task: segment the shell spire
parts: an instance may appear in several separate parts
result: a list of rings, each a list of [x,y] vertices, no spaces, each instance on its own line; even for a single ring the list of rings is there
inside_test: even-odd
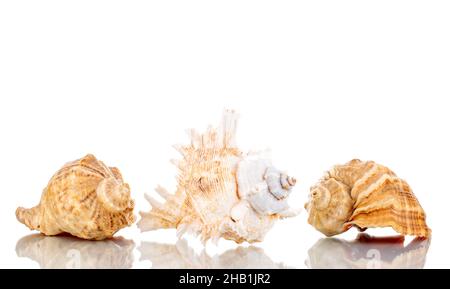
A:
[[[355,226],[362,230],[374,227],[390,227],[402,235],[412,235],[427,238],[431,236],[431,231],[427,226],[425,213],[407,182],[399,178],[388,168],[371,161],[365,162],[358,160],[353,160],[346,164],[335,166],[315,185],[311,188],[310,199],[305,206],[309,213],[308,222],[327,236],[332,236],[347,231],[350,227]]]
[[[90,154],[83,158],[66,164],[53,176],[44,190],[39,205],[29,209],[19,207],[16,211],[17,220],[33,230],[37,230],[46,235],[56,235],[65,232],[84,239],[100,240],[112,237],[119,229],[131,225],[134,221],[133,209],[134,203],[130,196],[130,188],[123,180],[119,170],[113,167],[108,167]]]
[[[142,232],[163,228],[176,228],[180,238],[184,233],[189,232],[200,235],[203,243],[210,239],[216,240],[221,237],[233,240],[239,243],[246,241],[251,242],[260,241],[277,218],[295,215],[293,211],[289,209],[286,199],[295,183],[294,179],[272,167],[270,160],[245,156],[236,146],[236,132],[238,115],[234,111],[225,110],[221,123],[217,128],[209,127],[205,133],[201,134],[194,130],[189,130],[190,144],[183,146],[176,146],[183,159],[174,162],[178,169],[178,186],[175,194],[171,194],[161,187],[156,190],[167,202],[161,203],[150,196],[146,196],[153,209],[149,212],[141,212],[141,220],[137,223]]]

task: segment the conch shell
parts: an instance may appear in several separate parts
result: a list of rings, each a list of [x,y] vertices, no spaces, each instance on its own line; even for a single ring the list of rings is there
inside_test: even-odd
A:
[[[355,226],[362,230],[373,227],[391,227],[402,235],[412,235],[429,238],[432,232],[427,226],[425,213],[408,184],[403,180],[399,178],[389,169],[372,161],[365,162],[358,160],[353,160],[344,165],[337,165],[332,169],[315,185],[311,188],[309,201],[305,206],[309,214],[308,222],[318,230],[329,237],[347,231],[350,227]]]
[[[245,155],[236,147],[235,140],[236,125],[238,116],[234,111],[225,111],[221,125],[218,129],[209,128],[204,134],[200,135],[194,130],[190,130],[191,145],[177,147],[184,159],[174,162],[179,169],[178,186],[175,194],[170,194],[164,189],[158,186],[157,191],[166,201],[163,205],[148,195],[146,197],[153,209],[147,213],[141,212],[142,219],[137,223],[142,232],[164,228],[177,228],[179,238],[186,232],[190,232],[196,235],[200,235],[203,242],[212,239],[216,242],[220,237],[240,243],[245,241],[250,242],[261,241],[277,219],[293,216],[298,212],[289,208],[287,198],[296,182],[293,178],[273,167],[269,159],[262,158],[262,154],[250,155]]]
[[[66,164],[53,176],[44,190],[39,204],[31,209],[17,208],[16,213],[17,219],[32,230],[37,230],[46,235],[57,235],[64,232],[85,239],[99,240],[110,238],[120,229],[130,225],[135,221],[133,214],[134,202],[130,197],[130,190],[128,184],[124,183],[119,170],[113,167],[108,167],[90,154],[83,158]]]

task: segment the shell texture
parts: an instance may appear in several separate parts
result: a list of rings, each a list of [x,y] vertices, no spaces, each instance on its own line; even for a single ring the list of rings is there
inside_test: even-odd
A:
[[[374,227],[390,227],[402,235],[412,235],[427,238],[431,236],[431,232],[426,223],[426,215],[408,184],[403,180],[399,178],[389,169],[372,161],[365,162],[358,160],[353,160],[344,165],[338,165],[333,168],[315,185],[311,189],[309,200],[305,207],[309,213],[308,222],[318,230],[329,237],[347,231],[350,227],[355,226],[362,230]]]
[[[150,196],[146,196],[152,207],[150,212],[141,212],[142,217],[138,225],[143,232],[162,228],[176,228],[180,238],[186,231],[201,236],[203,243],[212,238],[216,242],[220,237],[240,243],[245,241],[250,242],[261,241],[277,219],[294,215],[298,213],[287,205],[287,198],[295,184],[295,180],[273,167],[269,159],[264,157],[259,153],[252,155],[244,154],[236,147],[235,138],[237,120],[238,116],[234,111],[225,111],[221,125],[216,129],[211,127],[202,135],[191,129],[189,133],[192,142],[188,145],[176,147],[183,157],[180,161],[174,161],[179,171],[178,180],[178,186],[175,194],[171,194],[161,187],[155,189],[166,201],[163,205]]]
[[[55,235],[66,233],[85,239],[99,240],[110,238],[120,229],[130,225],[135,221],[133,213],[134,203],[130,196],[130,190],[128,184],[124,183],[120,172],[117,168],[109,167],[89,154],[83,158],[66,164],[53,176],[44,190],[39,204],[31,209],[17,208],[16,213],[17,219],[32,230],[37,230],[46,235]]]

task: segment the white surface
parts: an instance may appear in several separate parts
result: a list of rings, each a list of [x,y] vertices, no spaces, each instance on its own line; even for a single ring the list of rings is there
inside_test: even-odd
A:
[[[149,208],[143,197],[159,184],[174,186],[175,169],[168,161],[178,156],[171,146],[188,140],[183,130],[190,127],[201,129],[218,122],[223,108],[235,108],[241,115],[237,140],[243,150],[272,148],[274,163],[297,177],[298,184],[291,197],[291,205],[301,207],[306,200],[309,188],[330,166],[356,158],[374,160],[388,166],[410,183],[426,212],[433,236],[425,268],[450,267],[450,233],[448,228],[450,196],[448,181],[449,146],[450,44],[450,3],[446,1],[156,1],[1,1],[0,6],[0,158],[1,191],[0,212],[1,224],[0,267],[39,268],[39,264],[29,258],[19,258],[16,253],[16,241],[32,232],[16,221],[14,213],[17,206],[34,206],[51,175],[64,163],[91,152],[110,165],[118,166],[131,187],[139,211]],[[323,236],[308,225],[304,211],[296,218],[279,222],[262,243],[257,244],[273,262],[304,269],[309,249]],[[151,261],[139,259],[141,242],[176,243],[173,230],[140,234],[134,226],[117,234],[134,241],[133,267],[151,268]],[[208,245],[207,252],[211,256],[239,246],[222,240],[218,246]],[[69,253],[51,250],[52,254],[31,247],[47,261]],[[202,250],[199,242],[191,237],[189,243],[197,253]],[[358,232],[352,230],[340,237],[353,240]],[[385,233],[379,230],[370,230],[370,234]]]

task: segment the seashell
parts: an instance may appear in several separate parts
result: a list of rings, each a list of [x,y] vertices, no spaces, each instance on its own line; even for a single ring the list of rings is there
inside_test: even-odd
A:
[[[305,206],[309,214],[308,222],[318,230],[329,237],[347,231],[350,227],[355,226],[362,230],[374,227],[391,227],[397,232],[403,235],[412,235],[429,238],[432,232],[427,226],[425,213],[408,184],[403,180],[399,178],[388,168],[371,161],[365,162],[358,160],[353,160],[346,164],[335,166],[315,185],[311,187],[309,201]]]
[[[46,235],[57,235],[65,232],[84,239],[100,240],[110,238],[120,229],[130,225],[134,222],[133,208],[135,203],[130,197],[130,190],[128,184],[124,183],[118,168],[108,167],[90,154],[83,158],[66,164],[53,176],[44,190],[39,204],[31,209],[17,208],[16,213],[17,219],[32,230],[37,230]]]
[[[138,249],[141,254],[140,261],[151,261],[152,269],[290,269],[283,263],[279,263],[275,262],[265,253],[263,249],[253,246],[246,247],[238,246],[237,248],[228,250],[220,254],[210,256],[204,248],[200,253],[196,253],[193,248],[190,247],[185,239],[181,239],[175,244],[164,244],[152,242],[142,242]]]
[[[133,241],[120,237],[94,242],[87,240],[80,239],[70,236],[51,237],[40,234],[33,234],[24,237],[17,242],[16,247],[16,253],[18,257],[27,258],[38,263],[41,269],[125,269],[132,268],[134,259],[133,252],[135,245]]]
[[[176,228],[179,237],[188,232],[201,236],[203,243],[210,239],[217,240],[221,237],[241,243],[245,241],[250,242],[261,241],[277,219],[293,216],[298,213],[289,207],[287,199],[296,180],[273,167],[269,159],[259,153],[252,155],[243,153],[236,147],[235,138],[238,115],[233,111],[225,111],[222,122],[219,128],[215,129],[211,127],[202,135],[193,130],[190,131],[191,144],[177,147],[182,156],[182,160],[175,162],[179,170],[178,185],[175,194],[171,194],[161,187],[155,189],[166,201],[163,205],[151,197],[146,196],[153,209],[147,213],[141,212],[142,217],[138,224],[141,231],[146,231],[164,228]]]
[[[350,241],[334,238],[325,238],[317,241],[315,245],[309,249],[306,263],[308,268],[313,269],[421,269],[425,267],[427,254],[431,240],[417,237],[407,244],[405,244],[405,236],[375,237],[365,234],[359,234],[356,240]]]

